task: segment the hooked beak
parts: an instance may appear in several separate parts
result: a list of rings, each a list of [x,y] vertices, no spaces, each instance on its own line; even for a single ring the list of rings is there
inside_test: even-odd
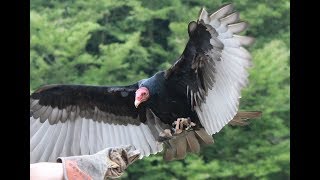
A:
[[[141,102],[137,100],[135,100],[134,104],[137,109],[138,107]]]

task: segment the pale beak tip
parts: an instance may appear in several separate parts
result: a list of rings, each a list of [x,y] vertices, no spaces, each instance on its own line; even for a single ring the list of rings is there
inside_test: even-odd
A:
[[[137,109],[140,103],[140,101],[135,100],[134,104]]]

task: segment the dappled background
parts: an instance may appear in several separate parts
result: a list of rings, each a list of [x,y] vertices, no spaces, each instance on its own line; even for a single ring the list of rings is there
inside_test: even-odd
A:
[[[253,56],[253,67],[250,71],[250,84],[243,92],[240,105],[240,110],[260,110],[264,112],[262,118],[253,120],[249,126],[243,127],[226,127],[214,136],[215,143],[202,149],[200,155],[189,155],[186,159],[167,163],[163,162],[161,154],[145,158],[136,162],[128,168],[122,179],[290,179],[290,165],[290,116],[289,65],[290,45],[289,36],[290,4],[289,0],[242,0],[230,1],[208,0],[172,0],[168,1],[150,0],[96,0],[92,1],[84,0],[32,0],[30,12],[31,33],[30,66],[30,80],[31,92],[40,86],[52,83],[106,85],[120,85],[130,84],[152,75],[156,72],[168,68],[182,52],[188,39],[187,26],[190,21],[196,20],[201,7],[205,6],[208,12],[213,12],[223,3],[234,2],[236,8],[240,13],[240,17],[251,24],[246,34],[256,37],[256,43],[249,49]]]

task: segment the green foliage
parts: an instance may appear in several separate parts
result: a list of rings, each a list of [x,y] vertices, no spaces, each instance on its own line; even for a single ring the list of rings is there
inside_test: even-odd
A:
[[[30,66],[31,92],[42,85],[55,83],[76,84],[89,84],[106,85],[129,84],[152,75],[158,71],[168,68],[183,51],[188,37],[187,26],[191,20],[196,20],[200,8],[204,6],[210,13],[226,1],[188,0],[156,1],[152,0],[128,0],[122,1],[110,0],[84,1],[86,0],[48,1],[33,0],[31,4],[30,15]],[[161,154],[148,157],[138,161],[128,168],[122,179],[289,179],[290,168],[289,164],[290,160],[290,109],[289,105],[290,101],[289,80],[290,30],[290,2],[286,0],[272,1],[234,0],[235,8],[241,12],[241,18],[251,23],[249,29],[245,34],[251,35],[256,38],[256,43],[250,50],[253,56],[253,67],[250,71],[250,84],[243,92],[240,105],[240,110],[263,110],[262,118],[253,120],[249,126],[243,127],[225,127],[219,133],[214,135],[215,143],[202,149],[200,155],[190,155],[184,160],[167,163],[163,162]]]

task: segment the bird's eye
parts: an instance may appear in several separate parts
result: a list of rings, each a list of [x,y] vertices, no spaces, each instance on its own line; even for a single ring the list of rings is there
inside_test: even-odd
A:
[[[142,95],[145,96],[146,94],[147,93],[143,92]]]

